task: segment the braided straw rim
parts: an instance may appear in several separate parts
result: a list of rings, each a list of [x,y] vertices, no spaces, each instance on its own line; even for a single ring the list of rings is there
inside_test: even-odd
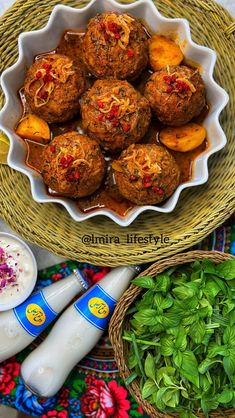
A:
[[[54,204],[39,204],[32,200],[29,182],[25,176],[5,166],[0,166],[0,216],[18,233],[24,238],[41,246],[56,254],[72,259],[96,264],[113,266],[151,262],[190,247],[198,242],[231,215],[235,208],[235,189],[234,166],[235,144],[233,140],[234,125],[235,87],[233,81],[233,62],[235,62],[234,35],[235,28],[231,17],[223,8],[212,1],[196,0],[156,0],[154,2],[162,14],[171,17],[186,17],[189,21],[193,40],[217,51],[218,57],[215,73],[215,80],[230,93],[230,102],[221,116],[221,123],[229,140],[225,149],[210,158],[209,163],[210,179],[206,185],[189,189],[183,192],[176,208],[172,214],[159,214],[148,212],[142,215],[129,227],[123,228],[115,224],[110,220],[100,216],[77,224],[61,206]],[[86,5],[89,1],[67,0],[18,0],[1,19],[0,40],[0,71],[13,64],[17,57],[17,39],[20,32],[44,27],[53,8],[58,3],[78,8]],[[170,238],[168,242],[127,243],[127,235],[137,234],[147,237],[151,234],[158,236],[162,234]],[[120,243],[105,241],[106,236],[119,238]],[[92,241],[85,244],[81,238],[88,234]],[[0,107],[5,100],[0,93]],[[125,0],[121,2],[128,4],[130,0]]]
[[[121,378],[125,381],[131,374],[126,362],[128,351],[128,342],[122,339],[123,331],[128,325],[128,321],[125,316],[127,311],[134,301],[139,296],[143,289],[135,285],[131,284],[119,301],[109,324],[109,337],[111,342]],[[138,277],[147,276],[154,276],[173,266],[193,262],[197,260],[209,259],[216,263],[218,263],[230,259],[235,259],[235,257],[229,254],[222,253],[215,251],[191,251],[186,253],[182,253],[155,263],[138,275]],[[163,418],[178,417],[178,414],[166,414],[159,411],[146,400],[142,398],[137,381],[135,380],[127,387],[131,394],[151,418]],[[226,416],[226,418],[235,418],[235,411],[232,408],[224,413],[222,410],[209,413],[211,418],[221,418],[222,416]],[[205,415],[201,413],[197,416],[201,418]]]

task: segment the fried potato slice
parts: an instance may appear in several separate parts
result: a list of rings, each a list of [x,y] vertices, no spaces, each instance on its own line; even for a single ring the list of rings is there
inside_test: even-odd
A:
[[[170,127],[163,129],[160,133],[160,140],[166,147],[175,151],[184,152],[190,151],[196,148],[203,143],[206,137],[206,131],[204,127],[195,123],[190,123],[184,126],[176,127]]]
[[[49,142],[51,138],[50,130],[49,126],[46,121],[45,121],[39,117],[33,114],[29,114],[23,118],[18,125],[16,129],[16,134],[20,136],[20,137],[24,139],[28,139],[39,143],[45,144]]]
[[[175,42],[168,38],[161,35],[153,35],[149,40],[149,55],[150,65],[154,71],[157,71],[168,66],[179,65],[182,61],[184,57],[182,52],[179,46]]]

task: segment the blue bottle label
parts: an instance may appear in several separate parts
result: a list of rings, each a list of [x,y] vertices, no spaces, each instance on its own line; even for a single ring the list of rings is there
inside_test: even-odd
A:
[[[33,295],[20,305],[13,309],[14,314],[21,325],[25,330],[28,333],[33,337],[37,337],[56,317],[58,314],[50,307],[45,298],[41,290]]]
[[[77,311],[88,321],[97,328],[101,330],[105,330],[111,317],[115,307],[118,302],[109,295],[108,295],[98,284],[94,286],[79,299],[74,305]]]

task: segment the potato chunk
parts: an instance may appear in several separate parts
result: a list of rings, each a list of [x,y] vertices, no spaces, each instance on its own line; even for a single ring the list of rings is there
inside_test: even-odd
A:
[[[175,42],[170,39],[160,35],[155,35],[150,38],[149,43],[149,56],[150,64],[153,70],[157,71],[167,66],[178,65],[181,63],[184,57],[182,52],[179,46]]]
[[[175,151],[184,152],[190,151],[196,148],[203,143],[206,137],[206,131],[204,127],[195,123],[190,123],[184,126],[176,127],[170,127],[163,129],[160,133],[160,141],[167,147]]]
[[[24,139],[28,139],[39,143],[45,144],[49,142],[51,138],[50,129],[48,124],[44,120],[33,114],[29,114],[23,118],[18,125],[16,129],[16,134],[20,136],[20,137]]]

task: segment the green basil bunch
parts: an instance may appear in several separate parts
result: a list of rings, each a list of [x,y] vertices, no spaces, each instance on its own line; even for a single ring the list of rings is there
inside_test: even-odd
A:
[[[220,407],[235,408],[235,260],[229,260],[217,265],[209,260],[204,261],[172,268],[154,277],[143,277],[133,280],[134,285],[147,289],[129,310],[131,329],[125,330],[123,338],[130,342],[128,365],[133,372],[125,384],[130,384],[135,378],[139,377],[142,396],[163,412],[176,412],[180,414],[180,418],[197,418],[197,412],[203,411],[207,418],[210,411]]]

